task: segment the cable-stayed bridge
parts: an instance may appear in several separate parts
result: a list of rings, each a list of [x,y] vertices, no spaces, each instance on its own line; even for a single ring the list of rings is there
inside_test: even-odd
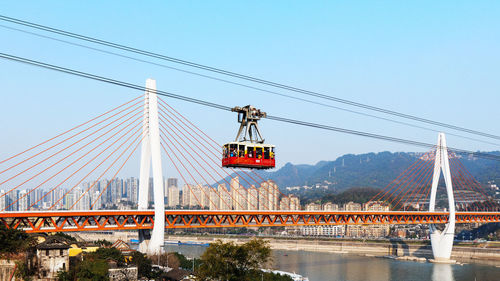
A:
[[[157,95],[155,80],[147,79],[146,93],[65,132],[1,161],[0,180],[0,223],[6,227],[21,229],[31,232],[138,230],[143,251],[158,252],[163,243],[164,228],[203,228],[326,225],[430,224],[433,249],[436,258],[449,259],[456,223],[477,223],[500,222],[499,206],[463,166],[458,155],[448,150],[444,134],[439,134],[437,145],[429,152],[421,155],[418,160],[371,199],[363,209],[322,211],[302,211],[293,206],[290,198],[280,192],[278,188],[252,170],[226,169],[221,167],[221,146]],[[138,197],[138,210],[102,210],[102,198],[106,196],[112,182],[97,188],[97,182],[106,177],[116,178],[135,153],[141,151]],[[189,209],[165,210],[163,182],[163,154],[186,183],[183,195]],[[29,200],[31,194],[42,188],[49,190],[37,200]],[[41,207],[46,196],[52,196],[51,205]],[[153,198],[155,209],[150,209],[149,198]],[[438,231],[437,224],[445,224],[444,230]],[[63,186],[71,187],[61,192]],[[440,187],[444,187],[444,192],[439,193]],[[441,206],[444,197],[447,204]],[[10,211],[15,205],[17,211]],[[239,179],[245,182],[240,186]]]

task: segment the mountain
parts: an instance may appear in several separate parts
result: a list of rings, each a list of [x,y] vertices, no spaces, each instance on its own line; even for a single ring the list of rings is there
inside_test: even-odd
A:
[[[336,191],[341,191],[353,187],[362,187],[383,188],[415,162],[423,153],[405,152],[380,152],[355,155],[351,154],[344,155],[333,161],[321,161],[314,165],[307,165],[303,164],[295,165],[289,162],[276,171],[258,171],[259,176],[265,179],[270,179],[276,182],[281,189],[294,186],[312,186],[317,184],[325,186]],[[485,183],[491,180],[495,180],[500,184],[500,161],[474,157],[467,155],[460,158],[464,165],[478,181]],[[495,151],[486,153],[500,156],[500,151]],[[245,180],[240,180],[240,184],[245,184]]]

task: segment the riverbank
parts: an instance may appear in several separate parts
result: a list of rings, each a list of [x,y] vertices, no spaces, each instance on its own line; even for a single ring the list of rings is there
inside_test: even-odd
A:
[[[302,251],[344,254],[353,254],[369,256],[390,257],[406,260],[425,261],[433,257],[431,246],[427,244],[419,243],[410,243],[403,241],[389,241],[369,242],[355,241],[323,240],[266,238],[265,239],[270,241],[270,244],[273,250]],[[452,254],[452,259],[462,263],[478,262],[493,265],[500,266],[500,248],[486,248],[455,245]],[[227,242],[233,242],[239,244],[247,242],[251,237],[218,237],[196,236],[187,236],[169,235],[165,238],[172,241],[179,241],[183,242],[192,241],[196,241],[202,243],[210,243],[218,239]]]
[[[310,238],[294,238],[288,237],[284,238],[268,237],[262,237],[270,242],[272,249],[277,250],[303,251],[345,254],[352,254],[381,257],[385,256],[417,261],[421,261],[433,258],[431,246],[428,242],[420,241],[389,241],[385,240],[369,241],[356,241],[340,239],[334,239],[320,238],[316,239]],[[481,263],[491,265],[500,266],[500,245],[497,243],[483,243],[479,244],[465,243],[454,245],[451,259],[463,263]],[[253,237],[243,236],[190,235],[166,235],[164,240],[185,242],[192,241],[196,241],[202,243],[210,243],[218,239],[228,242],[230,241],[241,244],[246,242]],[[112,241],[119,239],[126,241],[139,238],[136,232],[88,232],[77,235],[82,239],[89,241],[101,239]]]

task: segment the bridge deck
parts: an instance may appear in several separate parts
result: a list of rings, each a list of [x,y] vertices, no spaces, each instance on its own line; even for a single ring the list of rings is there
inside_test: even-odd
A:
[[[364,211],[237,211],[180,210],[165,210],[165,225],[167,229],[184,228],[209,228],[242,227],[295,226],[320,225],[373,225],[396,224],[442,224],[448,222],[449,212],[422,212],[382,211],[378,212]],[[90,211],[54,211],[8,212],[0,213],[0,224],[9,228],[22,229],[30,233],[46,232],[99,231],[152,229],[154,224],[154,210],[92,210]],[[456,223],[475,223],[500,222],[500,212],[456,212]]]

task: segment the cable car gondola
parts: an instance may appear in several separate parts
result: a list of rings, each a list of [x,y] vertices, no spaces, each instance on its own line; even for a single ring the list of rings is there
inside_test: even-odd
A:
[[[238,113],[238,122],[240,123],[240,127],[238,133],[234,142],[225,143],[222,147],[222,167],[248,168],[253,169],[269,169],[275,167],[275,145],[265,144],[258,127],[258,120],[266,117],[266,113],[261,111],[250,105],[243,107],[235,107],[231,110]]]

